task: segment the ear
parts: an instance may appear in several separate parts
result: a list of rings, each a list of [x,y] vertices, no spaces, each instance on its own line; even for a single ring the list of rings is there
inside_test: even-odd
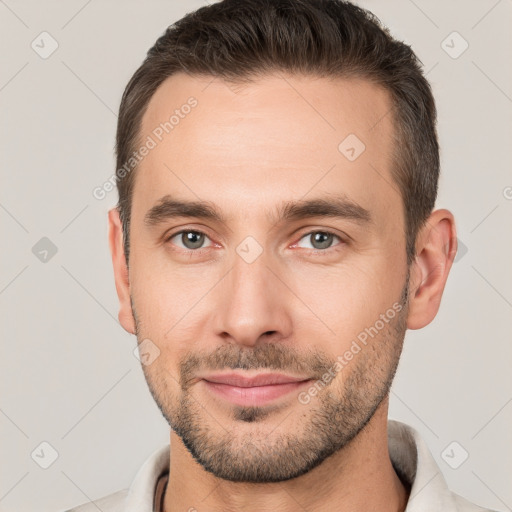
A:
[[[109,243],[113,265],[116,289],[120,304],[120,308],[118,316],[120,322],[123,328],[131,334],[135,334],[135,322],[133,316],[130,299],[130,294],[129,275],[124,252],[123,241],[123,231],[118,209],[114,208],[108,211],[109,233]]]
[[[416,244],[416,256],[411,268],[409,308],[407,320],[407,328],[412,330],[422,328],[429,324],[435,317],[439,308],[443,291],[453,262],[457,251],[457,242],[455,222],[452,213],[443,208],[432,213],[418,234]]]

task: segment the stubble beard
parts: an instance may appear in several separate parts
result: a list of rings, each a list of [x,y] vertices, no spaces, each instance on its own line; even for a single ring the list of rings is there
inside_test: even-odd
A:
[[[282,426],[270,420],[280,406],[267,406],[261,407],[232,405],[228,418],[219,414],[220,408],[209,411],[209,402],[201,401],[194,393],[195,385],[190,384],[199,368],[217,369],[226,368],[247,370],[256,368],[273,369],[321,376],[336,362],[314,351],[307,358],[299,357],[280,344],[261,344],[252,349],[243,350],[237,345],[223,345],[211,354],[200,358],[192,354],[179,363],[181,396],[177,397],[169,387],[176,379],[167,369],[158,367],[153,370],[143,365],[143,370],[151,393],[163,416],[197,462],[206,470],[218,478],[234,482],[259,483],[281,482],[303,475],[319,465],[328,457],[345,448],[368,424],[383,401],[388,395],[397,369],[405,335],[408,308],[409,278],[408,274],[400,298],[401,310],[354,358],[339,374],[343,384],[341,391],[334,391],[335,379],[306,404],[297,403],[291,407],[286,401],[293,417],[291,431],[283,432]],[[131,303],[137,328],[136,333],[139,344],[144,338],[140,331],[140,322]]]

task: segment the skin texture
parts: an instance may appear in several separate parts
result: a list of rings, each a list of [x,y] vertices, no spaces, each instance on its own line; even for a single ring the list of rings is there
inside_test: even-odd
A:
[[[198,105],[173,128],[139,164],[133,196],[129,271],[124,256],[121,224],[116,208],[109,211],[109,238],[120,305],[119,319],[124,329],[159,348],[160,355],[143,369],[152,395],[170,426],[171,460],[164,510],[231,511],[361,510],[404,511],[409,493],[392,468],[387,445],[388,393],[399,359],[406,330],[422,328],[434,319],[457,247],[454,218],[447,209],[433,212],[416,240],[417,258],[407,268],[402,199],[391,177],[393,130],[388,92],[366,81],[277,75],[262,77],[250,85],[234,86],[213,77],[194,77],[181,73],[168,78],[156,91],[142,120],[141,141],[193,95]],[[205,374],[231,370],[250,376],[271,371],[317,380],[353,347],[354,340],[372,325],[378,329],[361,347],[307,403],[294,391],[264,406],[237,406],[210,393],[202,378]],[[371,222],[321,216],[278,222],[277,209],[282,202],[332,197],[339,193],[370,212]],[[167,194],[181,200],[213,202],[226,218],[225,223],[199,218],[172,218],[151,226],[144,223],[145,214]],[[352,162],[337,147],[349,134],[356,134],[366,149]],[[239,247],[262,251],[250,264],[242,256]],[[175,234],[184,229],[205,234],[187,237]],[[314,233],[333,233],[316,239]]]

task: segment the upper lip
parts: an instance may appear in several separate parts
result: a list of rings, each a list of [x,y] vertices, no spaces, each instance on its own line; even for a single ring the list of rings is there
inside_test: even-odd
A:
[[[214,374],[203,377],[204,380],[211,382],[225,384],[240,387],[250,387],[289,383],[310,380],[308,377],[294,377],[283,374],[271,373],[263,373],[250,377],[245,377],[239,374],[233,373],[229,373],[227,374]]]

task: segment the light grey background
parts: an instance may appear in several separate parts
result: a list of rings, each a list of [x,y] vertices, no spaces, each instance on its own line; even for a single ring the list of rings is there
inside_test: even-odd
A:
[[[150,453],[169,440],[168,426],[151,398],[138,361],[133,353],[137,340],[122,329],[117,320],[118,307],[107,240],[107,211],[117,202],[116,190],[100,202],[91,193],[114,173],[114,140],[117,110],[124,87],[149,48],[168,25],[205,3],[201,1],[28,1],[0,0],[0,46],[1,163],[0,218],[2,229],[0,300],[2,334],[0,426],[2,438],[0,485],[1,511],[59,511],[129,486],[137,470]],[[442,173],[438,206],[450,209],[456,216],[461,248],[446,287],[440,311],[433,323],[420,331],[408,331],[404,353],[392,392],[390,416],[420,430],[453,490],[473,501],[501,511],[512,510],[512,385],[511,381],[512,273],[512,176],[511,172],[512,114],[512,0],[453,1],[397,0],[383,2],[366,0],[359,3],[376,13],[397,37],[411,44],[425,65],[437,99],[442,157]],[[455,440],[470,456],[458,469],[452,469],[440,454]],[[56,246],[58,252],[43,263],[31,250],[45,236]],[[56,51],[45,60],[31,48],[32,41],[48,50],[51,42],[38,36],[45,30],[59,43]],[[48,470],[40,467],[52,452],[43,442],[49,443],[59,454]],[[456,59],[452,57],[463,49],[466,40],[470,47]]]

